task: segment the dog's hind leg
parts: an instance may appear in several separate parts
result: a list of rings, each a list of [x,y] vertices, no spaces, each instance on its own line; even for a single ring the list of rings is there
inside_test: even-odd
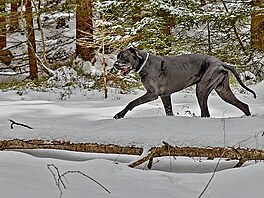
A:
[[[216,88],[223,80],[224,79],[224,75],[223,70],[219,70],[218,67],[213,67],[215,68],[209,69],[204,73],[204,74],[200,80],[197,84],[196,90],[196,94],[201,111],[201,117],[210,117],[210,114],[208,109],[208,105],[207,103],[208,97],[212,90]]]
[[[209,114],[208,106],[207,102],[208,98],[209,95],[212,90],[198,84],[196,88],[196,94],[198,101],[201,111],[201,117],[210,117],[210,112]]]
[[[172,116],[174,115],[172,110],[171,95],[163,95],[165,96],[160,96],[161,99],[165,110],[166,115],[168,116]]]
[[[228,73],[226,73],[225,76],[224,80],[215,88],[217,89],[215,89],[219,96],[226,102],[235,106],[245,113],[245,115],[250,116],[248,115],[252,115],[251,114],[249,110],[249,106],[246,104],[237,99],[231,90],[229,84],[229,80]]]

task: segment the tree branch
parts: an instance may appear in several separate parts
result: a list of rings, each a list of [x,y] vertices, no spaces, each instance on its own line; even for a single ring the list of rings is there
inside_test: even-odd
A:
[[[51,173],[52,174],[55,181],[55,183],[58,188],[60,192],[60,196],[59,197],[61,198],[63,194],[62,187],[65,189],[67,188],[66,184],[64,183],[63,178],[68,183],[69,183],[66,178],[66,175],[73,174],[79,174],[89,179],[98,185],[102,188],[108,193],[110,194],[110,191],[100,183],[88,175],[80,171],[67,171],[64,173],[60,174],[59,168],[53,164],[47,164],[47,167],[48,169]]]
[[[0,150],[15,149],[51,149],[64,150],[80,152],[100,153],[115,154],[139,155],[141,155],[144,149],[131,146],[119,146],[111,144],[107,145],[92,143],[72,143],[69,141],[59,141],[53,140],[52,142],[48,143],[44,140],[24,140],[14,139],[12,140],[4,140],[0,141]]]
[[[244,51],[245,53],[246,49],[242,41],[239,36],[235,23],[234,21],[234,24],[232,24],[233,29],[236,37],[241,47],[242,51]],[[226,11],[227,12],[229,12],[228,8],[224,0],[221,0],[221,1],[223,4]]]
[[[25,127],[30,129],[34,129],[33,128],[25,124],[20,123],[16,122],[13,120],[9,119],[10,123],[11,121],[11,126],[10,126],[12,130],[14,128],[13,125],[17,125]]]
[[[209,148],[189,147],[174,147],[170,145],[166,144],[160,147],[156,147],[152,148],[146,156],[130,164],[129,167],[134,168],[148,161],[154,159],[152,158],[167,156],[175,156],[196,157],[206,157],[211,159],[216,158],[226,158],[232,160],[239,160],[239,163],[235,166],[241,166],[245,161],[250,160],[263,160],[264,158],[264,152],[263,150],[251,149],[233,148],[235,147],[225,148],[217,147],[213,148]],[[152,161],[147,165],[151,168]]]

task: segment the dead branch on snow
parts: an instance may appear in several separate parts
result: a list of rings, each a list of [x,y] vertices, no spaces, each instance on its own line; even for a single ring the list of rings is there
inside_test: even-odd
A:
[[[58,188],[60,192],[60,196],[59,197],[61,198],[63,194],[63,192],[62,188],[64,189],[68,188],[67,187],[64,181],[64,180],[68,183],[69,183],[67,179],[66,178],[67,175],[72,174],[79,174],[89,179],[98,185],[102,188],[108,193],[110,194],[110,191],[100,183],[88,175],[80,171],[67,171],[61,174],[58,167],[53,164],[47,164],[47,167],[48,169],[51,173],[52,174],[55,181],[55,183]]]
[[[13,125],[18,125],[26,128],[33,129],[33,128],[28,125],[21,123],[15,122],[14,120],[10,119],[8,120],[12,123],[11,124],[10,126],[12,130],[14,128]]]
[[[232,160],[239,160],[238,164],[234,167],[239,167],[243,165],[243,163],[249,160],[264,160],[264,152],[263,150],[253,149],[248,149],[231,147],[227,148],[218,147],[212,148],[187,147],[173,147],[167,143],[163,145],[164,146],[151,148],[148,154],[144,157],[139,160],[132,163],[128,166],[134,168],[148,161],[149,161],[148,168],[152,167],[153,158],[168,156],[174,156],[197,157],[206,157],[210,159],[219,158],[226,158]]]

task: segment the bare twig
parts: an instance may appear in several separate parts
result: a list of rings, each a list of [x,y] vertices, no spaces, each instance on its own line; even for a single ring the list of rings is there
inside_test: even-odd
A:
[[[80,171],[68,171],[64,173],[60,176],[63,177],[66,179],[66,175],[71,174],[79,174],[91,180],[95,183],[101,187],[107,192],[110,194],[110,191],[100,183],[88,175]]]
[[[60,192],[60,196],[59,197],[61,198],[63,194],[63,188],[66,189],[67,187],[64,181],[64,180],[69,184],[68,180],[66,178],[67,175],[72,174],[79,174],[89,179],[98,185],[102,188],[108,193],[110,194],[110,191],[100,183],[88,175],[80,171],[67,171],[61,174],[58,167],[53,164],[47,164],[47,167],[48,169],[51,173],[52,174],[55,181],[55,183],[58,188]]]
[[[32,3],[37,14],[37,18],[39,23],[37,24],[39,24],[39,28],[41,36],[42,51],[43,63],[44,63],[43,66],[46,66],[47,65],[46,52],[44,39],[44,35],[42,23],[41,21],[39,9],[36,4],[35,1],[32,1]],[[39,5],[40,7],[40,4]]]
[[[10,123],[11,121],[11,126],[10,126],[12,130],[14,128],[13,125],[17,125],[25,127],[30,129],[34,129],[33,128],[25,124],[20,123],[16,122],[13,120],[9,119]]]
[[[62,184],[65,189],[67,187],[64,184],[63,180],[61,179],[61,175],[58,168],[53,164],[48,164],[47,167],[53,176],[53,177],[55,181],[55,183],[58,188],[60,192],[60,196],[59,197],[61,198],[63,194],[63,192],[61,186]],[[56,172],[56,173],[55,175],[54,171],[51,169],[54,168]]]
[[[226,147],[226,119],[224,117],[225,112],[226,113],[224,110],[223,115],[223,116],[221,120],[222,120],[223,124],[223,133],[224,143],[224,147]]]
[[[219,166],[221,160],[225,154],[227,150],[224,150],[221,156],[217,162],[217,163],[214,169],[213,173],[205,187],[201,193],[198,198],[201,198],[209,186],[215,175],[215,173],[216,173]]]

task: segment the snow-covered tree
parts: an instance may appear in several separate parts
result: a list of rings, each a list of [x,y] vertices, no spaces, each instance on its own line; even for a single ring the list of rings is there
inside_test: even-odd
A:
[[[118,42],[119,46],[126,46],[129,42],[142,49],[147,49],[158,54],[177,54],[185,52],[190,53],[205,53],[215,55],[222,59],[235,64],[243,65],[245,57],[250,57],[250,52],[251,48],[250,41],[250,16],[252,11],[250,2],[244,0],[238,1],[207,0],[205,5],[201,6],[201,1],[192,0],[182,1],[158,0],[152,0],[134,1],[122,0],[120,1],[106,1],[101,3],[101,8],[106,13],[107,19],[110,23],[109,27],[116,33],[114,38],[123,42]]]

